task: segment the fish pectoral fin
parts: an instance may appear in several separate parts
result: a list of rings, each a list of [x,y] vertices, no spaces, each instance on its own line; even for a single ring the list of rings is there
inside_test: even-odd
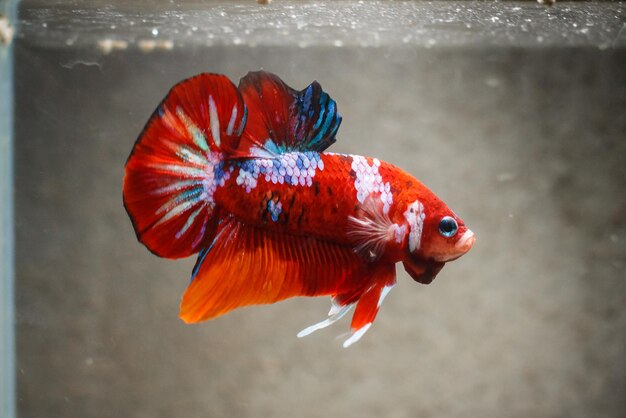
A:
[[[371,326],[375,319],[381,305],[384,299],[396,283],[395,264],[390,263],[381,265],[376,267],[374,283],[361,295],[356,304],[356,309],[351,322],[351,335],[343,344],[344,348],[348,347],[359,340]]]
[[[285,234],[241,223],[230,215],[221,221],[214,239],[208,248],[201,252],[192,275],[192,280],[182,299],[179,316],[188,324],[214,318],[242,306],[273,303],[290,297],[332,295],[340,293],[346,288],[352,288],[368,269],[366,265],[350,246],[299,236]]]
[[[404,239],[406,232],[406,226],[400,226],[391,221],[388,215],[383,212],[383,205],[380,199],[380,194],[374,194],[367,197],[364,202],[360,206],[357,216],[349,216],[348,221],[348,237],[352,239],[354,243],[355,249],[364,259],[371,262],[377,260],[383,254],[388,243],[394,241],[400,243]]]

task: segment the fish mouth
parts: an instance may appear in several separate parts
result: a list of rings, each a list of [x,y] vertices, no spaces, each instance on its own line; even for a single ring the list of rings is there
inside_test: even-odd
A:
[[[467,252],[472,247],[476,240],[475,234],[470,230],[468,229],[460,238],[455,245],[455,250],[461,254],[459,256]]]
[[[403,265],[408,274],[416,281],[422,284],[430,284],[441,270],[446,262],[452,261],[460,257],[468,251],[474,244],[476,240],[474,233],[468,229],[459,239],[454,246],[453,252],[440,258],[437,257],[426,259],[411,257],[403,261]]]
[[[460,257],[464,254],[470,250],[476,241],[476,237],[475,237],[473,232],[468,229],[457,241],[454,245],[447,248],[442,252],[433,254],[433,260],[447,263],[449,261],[453,261]]]
[[[459,258],[471,249],[475,242],[476,238],[473,232],[468,229],[458,240],[455,244],[451,249],[451,251],[435,256],[434,259],[441,262],[448,262],[453,261]]]

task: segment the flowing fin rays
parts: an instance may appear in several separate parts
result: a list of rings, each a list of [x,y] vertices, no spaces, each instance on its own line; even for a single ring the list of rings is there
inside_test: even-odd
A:
[[[366,218],[357,218],[349,216],[348,220],[350,225],[350,229],[347,235],[355,240],[355,251],[362,255],[367,260],[372,261],[378,259],[384,251],[387,242],[391,240],[393,236],[393,231],[392,224],[384,224],[378,223],[374,220]]]
[[[210,213],[215,206],[212,200],[211,186],[206,183],[216,181],[211,175],[215,158],[211,152],[205,136],[201,129],[197,127],[189,116],[179,106],[175,114],[164,108],[161,117],[171,130],[176,133],[191,136],[195,147],[178,143],[168,139],[163,139],[162,143],[177,156],[180,162],[150,164],[153,169],[164,171],[169,173],[178,180],[154,190],[153,194],[162,195],[176,194],[156,210],[155,215],[161,215],[153,227],[161,225],[183,214],[188,213],[186,221],[174,237],[178,240],[185,235],[203,212],[202,221],[198,234],[194,239],[192,246],[196,247],[200,242],[205,232]],[[220,142],[219,121],[216,105],[213,98],[209,97],[208,105],[211,134],[218,147]],[[234,124],[237,112],[235,105],[229,127]]]
[[[188,218],[182,229],[176,233],[176,238],[178,239],[185,234],[185,233],[190,227],[193,223],[198,214],[202,211],[203,207],[199,207],[201,208],[196,209]]]
[[[175,191],[178,191],[190,188],[194,188],[203,184],[201,179],[195,179],[193,180],[185,180],[176,182],[160,188],[153,191],[152,193],[158,195],[163,195],[168,194]]]
[[[171,164],[149,164],[149,167],[165,171],[176,174],[181,174],[187,177],[196,178],[204,178],[206,174],[203,169],[191,167],[183,165]]]
[[[218,116],[215,102],[212,96],[209,96],[209,105],[210,127],[214,142],[219,149],[221,143],[220,130],[220,125]]]
[[[204,152],[209,152],[209,147],[206,141],[206,138],[202,132],[193,122],[185,112],[181,108],[177,108],[176,114],[184,125],[187,131],[192,137],[197,146]],[[219,121],[218,124],[218,137],[216,143],[219,148]],[[215,109],[213,108],[215,112],[215,117],[217,120],[217,115]],[[213,113],[211,116],[211,122],[213,122]]]
[[[235,104],[231,112],[231,117],[228,124],[227,129],[226,131],[227,135],[232,135],[234,128],[234,124],[236,120],[237,114],[237,105]]]
[[[368,323],[361,328],[354,332],[348,339],[344,341],[343,346],[345,348],[346,348],[358,341],[367,331],[370,327],[371,327],[372,323]]]
[[[348,313],[355,304],[350,304],[343,306],[339,307],[333,299],[333,304],[329,313],[329,317],[323,321],[310,326],[304,329],[297,334],[297,337],[300,338],[304,337],[316,331],[327,327],[331,325],[340,319]]]
[[[404,226],[400,226],[391,221],[388,215],[380,207],[380,203],[376,200],[377,194],[371,194],[366,198],[361,206],[362,216],[358,218],[351,216],[348,217],[349,228],[347,233],[350,238],[354,240],[356,251],[369,261],[373,261],[379,258],[383,253],[388,242],[394,240],[401,242],[406,232]]]
[[[332,325],[344,316],[354,307],[356,303],[345,305],[340,307],[333,300],[333,304],[329,313],[329,317],[321,322],[312,325],[304,329],[297,334],[298,339],[309,335],[314,332]],[[358,341],[368,330],[371,327],[372,323],[370,322],[352,333],[343,343],[343,347],[346,348]],[[385,295],[390,291],[392,286],[386,289]],[[382,296],[378,306],[379,306],[385,296]]]
[[[178,144],[172,141],[168,140],[163,140],[163,144],[165,145],[179,157],[182,161],[187,162],[203,167],[207,165],[208,161],[202,153],[195,150],[185,145]]]
[[[160,207],[157,209],[156,214],[160,214],[167,211],[166,216],[177,207],[185,203],[195,203],[200,200],[202,196],[204,191],[202,187],[195,187],[197,188],[190,189],[178,194],[173,197]]]
[[[194,193],[189,195],[195,197],[183,196],[178,196],[165,204],[156,212],[158,213],[166,211],[165,215],[158,220],[153,226],[157,226],[187,211],[206,198],[207,195],[201,190],[193,189]],[[188,228],[182,227],[186,230]]]
[[[176,154],[183,160],[195,164],[202,166],[206,165],[209,162],[202,156],[197,154],[190,149],[186,147],[181,147]]]

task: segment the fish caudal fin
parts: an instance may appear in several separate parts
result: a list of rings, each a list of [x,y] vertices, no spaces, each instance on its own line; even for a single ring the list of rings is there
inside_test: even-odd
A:
[[[130,216],[138,238],[150,251],[162,257],[175,258],[185,257],[197,252],[210,241],[217,225],[217,208],[213,199],[213,192],[228,179],[230,172],[224,168],[223,158],[238,147],[240,137],[245,125],[247,112],[243,100],[236,87],[224,75],[200,74],[174,86],[151,117],[137,141],[126,164],[123,193],[125,207]]]
[[[257,304],[267,304],[296,296],[334,295],[359,286],[368,269],[362,260],[350,247],[312,238],[282,234],[241,223],[228,215],[220,224],[211,246],[200,254],[192,275],[192,280],[182,299],[180,316],[186,323],[193,323],[217,317],[239,307]]]

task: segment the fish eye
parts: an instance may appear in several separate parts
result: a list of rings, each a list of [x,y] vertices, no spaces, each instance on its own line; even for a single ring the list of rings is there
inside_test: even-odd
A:
[[[457,223],[455,219],[449,216],[444,216],[441,220],[439,224],[439,233],[445,237],[451,237],[455,235],[458,229]]]

